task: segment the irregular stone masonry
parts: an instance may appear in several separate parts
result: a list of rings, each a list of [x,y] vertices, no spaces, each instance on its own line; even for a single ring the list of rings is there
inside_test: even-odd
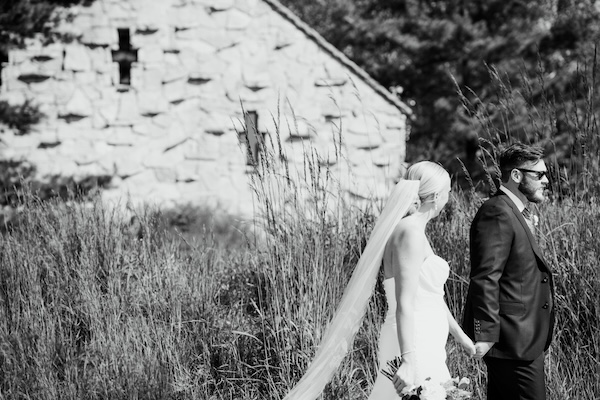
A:
[[[76,39],[72,42],[42,45],[40,40],[30,40],[26,48],[11,50],[3,66],[0,99],[16,104],[31,98],[48,117],[28,136],[3,133],[0,151],[4,158],[25,159],[36,165],[42,175],[64,174],[78,176],[110,174],[114,185],[103,193],[107,200],[125,197],[132,202],[155,202],[168,207],[179,203],[212,202],[239,213],[250,213],[253,209],[248,177],[254,167],[247,165],[252,159],[245,149],[244,110],[251,112],[257,126],[249,134],[254,142],[264,137],[267,144],[280,137],[286,162],[302,176],[305,155],[309,146],[319,154],[321,164],[329,166],[344,190],[356,197],[382,196],[399,172],[405,153],[407,108],[275,0],[96,0],[91,6],[71,8],[74,19],[58,28]]]

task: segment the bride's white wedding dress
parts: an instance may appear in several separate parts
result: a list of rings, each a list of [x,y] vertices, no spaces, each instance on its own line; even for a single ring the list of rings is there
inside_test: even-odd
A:
[[[415,321],[415,347],[418,375],[417,382],[421,382],[428,378],[440,382],[444,382],[450,379],[450,374],[446,364],[446,344],[449,332],[447,312],[447,307],[444,301],[444,285],[449,275],[449,265],[445,260],[433,254],[426,258],[421,267],[414,311]],[[390,278],[383,281],[388,308],[384,323],[381,328],[378,346],[378,353],[379,371],[369,399],[374,400],[399,399],[391,381],[381,373],[381,369],[388,369],[386,362],[400,355],[396,326],[396,303],[394,279]]]

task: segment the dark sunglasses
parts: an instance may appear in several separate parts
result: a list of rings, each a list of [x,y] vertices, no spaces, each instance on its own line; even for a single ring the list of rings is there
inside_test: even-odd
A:
[[[520,171],[525,172],[531,173],[536,175],[536,180],[541,180],[545,175],[547,178],[547,171],[536,171],[528,169],[520,168],[515,168]]]

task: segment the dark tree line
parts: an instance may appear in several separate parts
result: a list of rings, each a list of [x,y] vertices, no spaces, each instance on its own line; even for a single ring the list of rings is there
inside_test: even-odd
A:
[[[90,4],[94,0],[0,0],[0,51],[6,52],[11,46],[23,46],[25,38],[31,37],[37,34],[43,34],[48,40],[52,40],[53,36],[52,29],[57,21],[55,11],[59,7],[68,7],[79,4]]]
[[[408,162],[426,158],[441,162],[455,172],[463,168],[455,158],[460,158],[474,175],[481,173],[481,143],[496,143],[515,138],[540,144],[559,155],[562,163],[582,148],[574,148],[581,121],[573,121],[572,114],[589,107],[589,88],[594,85],[595,51],[600,32],[600,7],[592,0],[361,0],[281,0],[333,44],[361,66],[384,86],[392,89],[401,88],[400,98],[412,106],[415,113],[409,143]]]

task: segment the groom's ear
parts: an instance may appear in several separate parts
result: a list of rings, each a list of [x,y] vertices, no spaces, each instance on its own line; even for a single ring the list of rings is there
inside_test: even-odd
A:
[[[515,183],[520,184],[522,180],[523,176],[523,173],[517,169],[516,168],[512,170],[510,174],[510,179],[512,179]]]

